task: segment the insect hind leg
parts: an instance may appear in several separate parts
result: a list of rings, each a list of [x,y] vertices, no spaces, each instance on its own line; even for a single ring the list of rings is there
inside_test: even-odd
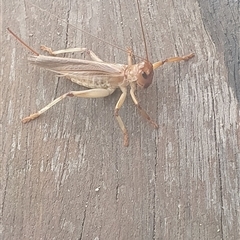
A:
[[[50,48],[43,45],[41,46],[41,50],[42,50],[53,56],[55,56],[59,54],[68,53],[78,52],[82,53],[86,53],[90,56],[92,60],[99,62],[103,62],[103,60],[98,57],[94,52],[86,48],[71,48],[65,49],[54,51]]]
[[[108,96],[112,94],[115,90],[116,89],[89,89],[91,90],[75,91],[71,91],[62,95],[37,112],[30,115],[31,116],[26,117],[23,119],[22,120],[23,123],[26,123],[38,117],[56,104],[67,97],[73,97],[92,98],[99,98]]]

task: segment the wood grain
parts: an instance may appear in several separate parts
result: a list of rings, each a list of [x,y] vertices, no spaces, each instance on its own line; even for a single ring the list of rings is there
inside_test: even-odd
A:
[[[212,4],[205,0],[142,1],[141,8],[148,44],[149,58],[153,62],[173,56],[195,52],[196,57],[188,62],[167,65],[155,72],[153,85],[145,91],[139,90],[138,97],[146,110],[159,124],[159,130],[154,130],[138,114],[129,96],[120,112],[130,134],[130,144],[128,148],[123,147],[122,136],[113,116],[114,107],[119,97],[120,91],[104,99],[66,99],[32,122],[23,126],[21,119],[41,108],[58,96],[68,91],[82,89],[77,85],[46,71],[30,65],[27,61],[28,52],[7,33],[6,28],[10,28],[32,47],[38,51],[41,44],[51,47],[55,50],[70,47],[86,47],[91,49],[107,62],[127,63],[127,57],[125,53],[91,37],[55,18],[52,14],[59,16],[66,21],[123,48],[131,47],[137,55],[145,56],[136,4],[128,1],[74,1],[60,0],[38,1],[34,4],[48,10],[44,12],[26,2],[2,1],[1,72],[0,131],[2,138],[1,145],[1,219],[0,232],[2,239],[184,239],[240,239],[240,206],[239,181],[240,177],[239,130],[239,30],[239,4],[235,1],[216,1]],[[73,57],[82,57],[76,53]]]

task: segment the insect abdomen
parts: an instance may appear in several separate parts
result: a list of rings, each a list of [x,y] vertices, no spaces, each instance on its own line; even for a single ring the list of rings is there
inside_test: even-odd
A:
[[[68,78],[73,82],[79,85],[89,88],[102,88],[106,89],[107,88],[112,87],[108,80],[110,78],[105,76],[82,76],[78,78],[79,77],[65,76]]]

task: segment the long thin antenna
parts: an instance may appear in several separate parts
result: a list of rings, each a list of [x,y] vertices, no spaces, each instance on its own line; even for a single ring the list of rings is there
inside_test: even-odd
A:
[[[13,32],[9,29],[11,28],[7,28],[7,29],[18,41],[28,49],[34,54],[37,56],[39,56],[39,53],[37,52],[28,45],[22,40]]]
[[[78,30],[94,38],[107,44],[120,50],[128,53],[128,50],[126,50],[120,47],[93,35],[86,31],[71,24],[63,19],[58,17],[58,16],[48,12],[48,11],[28,1],[25,1],[29,4],[35,7],[44,12],[46,12],[50,14],[54,17],[61,20],[61,21]],[[148,55],[147,48],[144,31],[143,28],[142,18],[141,17],[139,4],[139,0],[137,0],[137,4],[140,21],[142,31],[143,35],[144,44],[145,46],[146,60],[148,60]],[[8,28],[6,29],[21,43],[33,53],[38,56],[39,54],[29,46],[14,33]],[[144,58],[134,54],[132,54],[136,57],[142,59]]]
[[[66,24],[86,34],[92,37],[93,38],[94,38],[107,44],[118,49],[127,53],[128,52],[127,50],[122,48],[107,41],[105,41],[105,40],[95,36],[88,32],[71,24],[65,20],[61,18],[58,17],[58,16],[51,13],[50,13],[52,16],[58,19],[59,19]],[[48,11],[34,4],[27,1],[26,2],[42,11],[42,12],[46,12],[49,13]],[[134,55],[137,57],[141,58],[141,57]]]
[[[144,31],[142,19],[140,11],[139,0],[137,0],[138,13],[139,15],[140,22],[142,33],[144,44],[146,56],[146,60],[148,61],[148,54],[146,40]]]

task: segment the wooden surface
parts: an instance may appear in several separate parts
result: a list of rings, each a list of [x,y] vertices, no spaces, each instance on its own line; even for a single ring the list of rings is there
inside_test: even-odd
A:
[[[167,65],[155,72],[153,84],[146,91],[138,90],[138,96],[142,105],[159,124],[159,130],[154,130],[138,113],[129,96],[120,112],[130,134],[130,147],[124,148],[121,133],[113,116],[114,107],[120,95],[119,91],[104,99],[68,99],[60,103],[36,120],[23,126],[21,119],[41,108],[58,96],[71,90],[77,90],[82,88],[45,70],[29,65],[27,60],[28,52],[7,33],[6,28],[10,28],[33,48],[39,51],[39,45],[44,44],[56,50],[78,46],[90,48],[107,62],[127,63],[127,57],[125,53],[91,37],[62,22],[50,14],[56,14],[66,21],[123,48],[132,47],[136,55],[145,56],[138,17],[136,4],[129,1],[73,1],[59,0],[41,1],[34,1],[36,5],[48,10],[44,12],[26,2],[2,1],[1,72],[0,130],[1,134],[1,216],[0,233],[1,239],[188,239],[240,239],[240,192],[239,111],[238,102],[240,98],[239,73],[239,1],[208,1],[204,0],[142,1],[141,10],[146,32],[149,56],[152,62],[173,56],[196,52],[196,57],[188,62]]]

